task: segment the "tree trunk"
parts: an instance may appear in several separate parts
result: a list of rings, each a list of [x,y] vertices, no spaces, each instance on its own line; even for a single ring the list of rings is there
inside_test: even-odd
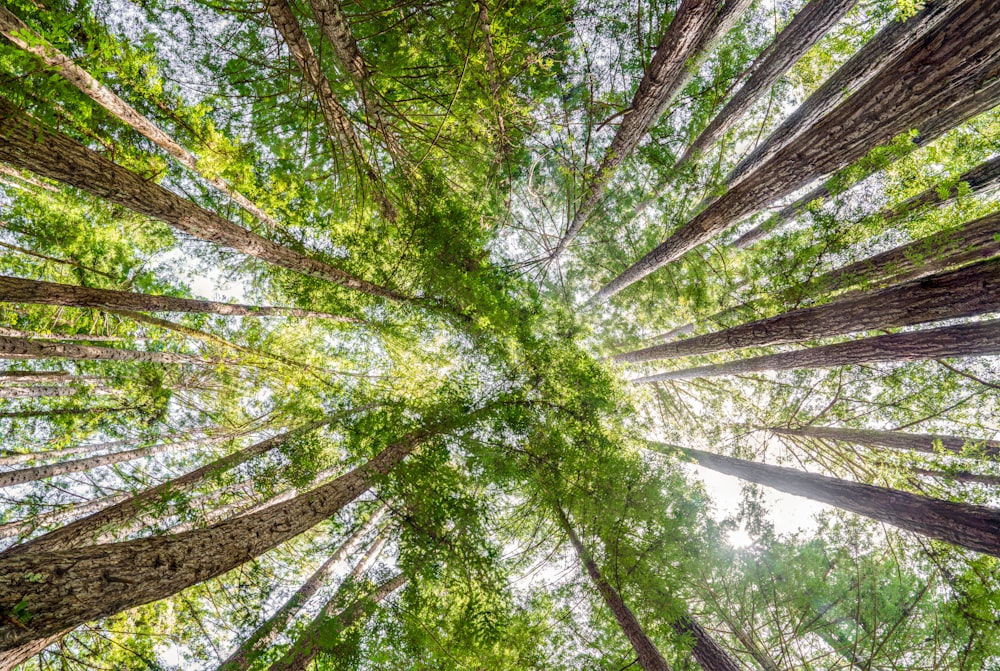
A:
[[[489,406],[412,431],[364,464],[322,486],[285,503],[208,527],[170,536],[160,536],[54,552],[42,552],[28,543],[29,551],[5,555],[0,562],[0,606],[8,613],[21,602],[31,616],[29,623],[0,621],[0,649],[9,649],[90,621],[170,596],[186,588],[227,572],[305,531],[334,514],[369,488],[375,480],[389,473],[423,442],[440,432],[471,424],[493,407]]]
[[[170,352],[129,350],[87,345],[48,342],[0,336],[0,359],[29,360],[60,358],[75,360],[103,360],[171,364],[215,365],[226,362],[220,360]]]
[[[988,485],[992,487],[1000,487],[1000,476],[979,474],[964,470],[944,471],[915,467],[908,467],[909,470],[919,475],[931,477],[944,480],[953,480],[958,482]]]
[[[584,191],[584,196],[566,232],[558,242],[551,255],[553,259],[558,258],[583,227],[587,219],[599,202],[609,181],[617,168],[628,157],[651,126],[660,116],[691,76],[690,62],[730,28],[739,15],[750,3],[745,0],[683,0],[662,37],[650,64],[596,173]]]
[[[690,615],[686,616],[672,623],[672,627],[679,635],[692,637],[694,643],[691,653],[704,671],[741,671],[741,667],[717,641],[703,628],[699,622]]]
[[[341,634],[355,624],[370,617],[377,605],[407,582],[407,578],[403,574],[399,574],[382,583],[372,592],[357,599],[347,607],[335,614],[327,614],[326,609],[308,627],[285,655],[269,667],[269,671],[305,671],[309,663],[321,652],[335,653],[339,647]],[[334,602],[342,595],[339,589],[330,603]]]
[[[984,261],[959,269],[877,290],[862,292],[822,305],[800,309],[715,332],[620,354],[613,356],[616,361],[637,362],[729,351],[741,348],[775,345],[831,337],[855,332],[906,326],[949,319],[974,316],[1000,310],[1000,258]]]
[[[904,362],[953,357],[983,356],[1000,353],[1000,319],[927,330],[892,334],[788,352],[756,357],[719,364],[672,371],[635,379],[633,383],[648,383],[662,381],[738,374],[752,372],[826,368],[880,362]]]
[[[196,174],[228,197],[240,207],[269,226],[278,228],[277,222],[221,178],[208,176],[199,169],[197,158],[181,146],[151,121],[128,104],[109,89],[101,84],[71,59],[54,48],[7,9],[0,7],[0,32],[18,47],[35,55],[51,68],[57,71],[70,83],[113,116],[164,150],[181,164]]]
[[[0,99],[0,160],[67,184],[139,213],[164,222],[176,229],[193,237],[234,249],[280,267],[328,281],[378,297],[402,300],[403,296],[393,291],[354,277],[346,272],[253,233],[112,162],[106,158],[63,135],[47,129],[8,102]]]
[[[994,38],[1000,29],[1000,0],[967,0],[950,4],[946,20],[911,44],[898,59],[888,64],[853,95],[781,149],[773,157],[738,183],[598,292],[590,301],[603,301],[699,245],[766,204],[791,193],[819,177],[834,172],[862,158],[866,153],[914,127],[923,133],[945,129],[993,106],[1000,97],[1000,81],[993,81],[1000,72],[1000,42]]]
[[[967,446],[988,457],[1000,456],[1000,441],[975,439],[957,436],[926,434],[912,434],[893,431],[887,431],[820,426],[805,426],[798,428],[769,427],[768,430],[779,435],[794,436],[853,443],[871,448],[884,448],[932,453],[936,453],[935,444],[939,442],[946,451],[961,455]]]
[[[810,473],[773,465],[757,463],[688,448],[676,448],[706,468],[862,515],[923,536],[994,556],[1000,556],[1000,510],[974,505],[935,499],[901,491]],[[653,448],[669,452],[669,445]]]
[[[136,449],[117,452],[80,459],[33,467],[0,473],[0,489],[66,474],[84,472],[103,466],[144,458],[167,452],[177,452],[201,446],[206,446],[228,441],[246,434],[246,431],[236,433],[169,443],[162,443]]]
[[[10,522],[0,525],[0,538],[8,538],[29,533],[40,526],[52,524],[93,512],[112,505],[128,498],[128,494],[115,495],[102,497],[83,503],[68,505],[58,509],[36,515],[29,518]]]
[[[61,384],[70,382],[75,378],[69,372],[63,371],[35,371],[10,370],[6,371],[0,371],[0,383],[57,383]],[[82,379],[93,379],[89,377]]]
[[[78,390],[72,387],[60,386],[29,386],[25,387],[0,387],[0,399],[42,398],[55,397],[66,397],[75,395]],[[100,393],[98,390],[90,393]]]
[[[596,587],[638,656],[639,665],[645,671],[669,671],[670,667],[656,646],[648,636],[615,588],[605,580],[595,562],[573,529],[565,513],[557,506],[556,511],[560,525],[566,533],[589,577]]]
[[[310,0],[310,5],[321,30],[333,47],[338,59],[353,81],[365,108],[382,137],[391,156],[397,161],[403,159],[404,153],[398,138],[388,124],[386,113],[379,101],[379,95],[372,85],[371,73],[361,53],[348,21],[338,0]]]
[[[115,311],[126,310],[132,311],[202,313],[236,316],[316,317],[340,321],[359,321],[351,318],[296,308],[259,306],[223,303],[218,302],[86,287],[5,276],[0,276],[0,302],[54,305]]]
[[[287,0],[266,0],[265,4],[268,13],[283,39],[308,85],[314,94],[329,132],[360,169],[374,189],[377,203],[382,216],[391,221],[397,217],[395,209],[386,196],[382,178],[367,160],[363,147],[345,110],[337,99],[320,63]]]
[[[932,205],[940,207],[952,202],[959,197],[961,185],[966,185],[969,194],[988,193],[1000,187],[1000,155],[980,164],[960,175],[957,179],[957,185],[949,187],[942,196],[943,185],[937,185],[909,198],[898,205],[884,208],[877,215],[883,218],[894,219]]]
[[[374,528],[386,511],[385,505],[377,511],[349,537],[341,545],[275,613],[258,627],[218,668],[218,671],[246,671],[259,653],[270,646],[292,619],[319,590],[324,584],[335,567],[354,551],[368,533]]]

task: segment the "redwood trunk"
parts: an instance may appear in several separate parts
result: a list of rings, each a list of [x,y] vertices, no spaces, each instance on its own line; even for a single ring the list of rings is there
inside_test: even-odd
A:
[[[662,373],[633,380],[634,383],[648,383],[662,381],[739,374],[752,372],[826,368],[881,362],[902,362],[954,357],[982,356],[1000,353],[1000,319],[928,330],[893,334],[741,360]]]
[[[398,293],[357,278],[324,262],[273,242],[235,224],[118,165],[64,135],[47,129],[8,102],[0,99],[0,160],[80,189],[100,198],[161,221],[182,232],[197,238],[231,248],[283,268],[339,284],[347,288],[383,298],[403,299]]]
[[[883,522],[914,533],[979,552],[1000,557],[1000,511],[991,508],[930,498],[906,492],[804,472],[789,468],[752,462],[688,448],[678,449],[704,467],[798,496],[821,502]]]
[[[617,591],[604,578],[595,562],[573,529],[564,512],[557,508],[560,524],[567,535],[586,571],[638,656],[639,664],[644,671],[670,671],[670,667],[656,646],[649,637]]]
[[[675,631],[682,635],[692,637],[694,644],[692,648],[692,654],[704,671],[741,671],[741,667],[717,641],[709,632],[704,629],[698,621],[691,616],[686,616],[671,624]]]
[[[295,308],[258,306],[224,303],[218,302],[86,287],[5,276],[0,276],[0,302],[54,305],[117,311],[125,310],[151,312],[205,313],[235,316],[317,317],[343,321],[357,321],[352,319],[331,314]]]
[[[29,360],[60,358],[75,360],[102,360],[173,364],[216,365],[223,362],[219,360],[169,352],[129,350],[86,345],[50,342],[0,336],[0,359]]]
[[[103,497],[82,503],[65,506],[59,509],[36,515],[29,518],[7,523],[0,525],[0,538],[7,538],[26,534],[41,526],[60,522],[96,511],[124,500],[129,497],[126,493],[112,496]]]
[[[806,426],[794,429],[775,427],[769,427],[769,431],[780,435],[795,436],[854,443],[872,448],[882,448],[935,453],[935,444],[940,443],[945,450],[958,454],[962,453],[967,446],[975,449],[990,457],[1000,456],[1000,441],[980,440],[958,436],[927,434],[912,434],[893,431],[887,431],[819,426]]]
[[[603,301],[716,235],[749,213],[863,157],[872,149],[915,127],[925,134],[949,127],[992,107],[1000,96],[1000,82],[994,81],[1000,73],[1000,42],[995,38],[1000,29],[1000,0],[970,0],[950,4],[946,19],[918,39],[848,99],[781,149],[772,158],[730,188],[726,193],[603,288],[590,300]]]
[[[775,345],[830,337],[855,332],[906,326],[948,319],[974,316],[1000,310],[1000,259],[990,259],[959,269],[878,290],[858,293],[823,305],[801,309],[716,332],[615,355],[617,361],[636,362],[721,352],[742,348]]]

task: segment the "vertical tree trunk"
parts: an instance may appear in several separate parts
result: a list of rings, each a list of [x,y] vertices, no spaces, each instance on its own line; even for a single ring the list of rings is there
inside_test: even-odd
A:
[[[152,122],[99,82],[71,59],[54,48],[6,8],[0,7],[0,33],[20,48],[35,55],[51,68],[57,71],[71,84],[117,119],[148,139],[164,150],[181,164],[196,174],[228,197],[240,207],[269,226],[278,227],[277,222],[221,178],[208,176],[199,169],[197,158],[179,144]]]
[[[75,360],[101,360],[172,364],[216,365],[225,362],[221,360],[170,352],[129,350],[87,345],[79,345],[64,343],[45,342],[27,339],[0,336],[0,359],[29,360],[60,358]]]
[[[730,188],[725,194],[681,227],[657,247],[610,282],[590,300],[603,301],[718,234],[744,216],[818,178],[850,165],[874,148],[915,127],[923,132],[932,125],[935,130],[958,123],[993,106],[1000,97],[1000,43],[994,38],[1000,29],[1000,2],[996,0],[969,0],[949,4],[951,10],[939,26],[923,35],[854,94],[790,142],[765,163]]]
[[[648,383],[662,381],[738,374],[752,372],[826,368],[878,362],[902,362],[955,357],[981,356],[1000,353],[1000,319],[935,329],[886,335],[794,351],[662,373],[636,379],[633,383]]]
[[[357,278],[324,262],[273,242],[235,224],[114,163],[66,136],[47,129],[5,100],[0,100],[0,160],[80,189],[100,198],[161,221],[193,237],[234,249],[280,267],[335,283],[374,296],[399,300],[403,298],[400,294]]]
[[[691,60],[732,27],[735,20],[750,3],[745,0],[682,0],[670,24],[664,32],[653,58],[596,173],[584,191],[584,196],[567,230],[551,254],[552,259],[558,258],[583,227],[587,219],[600,200],[614,172],[623,162],[689,79]]]
[[[930,498],[906,492],[799,471],[790,468],[752,462],[688,448],[673,448],[679,450],[704,467],[798,496],[821,502],[883,522],[923,536],[994,556],[1000,556],[1000,511],[991,508]],[[669,452],[672,447],[663,445],[652,448]]]
[[[1000,456],[1000,441],[990,440],[980,440],[958,436],[927,434],[912,434],[895,431],[887,431],[821,426],[804,426],[797,428],[769,427],[768,430],[779,435],[803,437],[853,443],[871,448],[884,448],[931,453],[935,453],[935,445],[939,442],[944,450],[960,455],[967,447],[974,448],[985,456],[992,457]]]
[[[959,269],[892,286],[885,289],[862,292],[822,305],[800,309],[715,332],[620,354],[614,356],[615,361],[636,362],[729,351],[741,348],[775,345],[830,337],[855,332],[899,327],[949,319],[974,316],[1000,310],[1000,259],[990,259]]]
[[[384,505],[342,543],[338,548],[282,606],[269,618],[264,622],[219,666],[217,671],[246,671],[256,657],[272,643],[285,628],[292,619],[319,590],[325,583],[334,568],[350,555],[377,524],[386,511]]]
[[[717,641],[709,632],[704,629],[698,621],[688,614],[671,625],[678,634],[692,637],[694,641],[692,653],[698,663],[704,671],[741,671],[741,667]]]
[[[29,623],[0,621],[0,650],[7,650],[87,622],[166,597],[239,566],[303,532],[339,511],[372,485],[373,480],[389,473],[425,440],[444,431],[470,425],[493,408],[486,406],[478,410],[412,431],[367,462],[323,486],[265,510],[173,536],[161,536],[55,552],[40,552],[36,548],[0,558],[0,607],[8,612],[21,602],[32,615]]]
[[[632,612],[612,585],[605,580],[595,562],[573,529],[566,515],[558,506],[556,512],[560,525],[567,535],[587,573],[638,656],[639,664],[643,671],[669,671],[670,667],[656,646],[648,636]]]
[[[5,276],[0,276],[0,302],[55,305],[118,311],[123,310],[158,312],[206,313],[233,316],[253,316],[315,317],[341,321],[358,321],[346,317],[296,308],[243,305],[114,290],[101,289]]]

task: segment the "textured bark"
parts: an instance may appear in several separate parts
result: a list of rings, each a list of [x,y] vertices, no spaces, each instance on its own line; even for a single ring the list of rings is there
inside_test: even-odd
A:
[[[26,519],[10,522],[0,525],[0,538],[7,538],[27,534],[42,526],[53,524],[91,513],[124,500],[129,497],[128,493],[103,497],[82,503],[69,505],[58,509],[36,515]]]
[[[266,9],[308,85],[314,94],[329,132],[362,171],[374,189],[380,212],[386,219],[393,220],[397,217],[395,209],[386,197],[382,178],[366,159],[363,147],[345,110],[336,97],[320,63],[287,0],[265,0]]]
[[[944,230],[876,255],[836,269],[815,278],[800,288],[795,288],[797,294],[807,293],[811,295],[848,287],[857,284],[878,284],[890,280],[897,282],[923,277],[968,262],[1000,255],[1000,213],[996,213],[948,230]]]
[[[639,666],[645,671],[669,671],[670,667],[656,646],[648,636],[618,592],[603,576],[594,560],[573,529],[567,515],[558,507],[556,511],[561,526],[567,535],[587,573],[638,656]]]
[[[980,356],[1000,353],[1000,319],[928,330],[893,334],[782,353],[756,357],[724,363],[666,372],[635,379],[633,383],[647,383],[672,380],[740,374],[751,372],[825,368],[881,362],[903,362],[954,357]]]
[[[841,104],[786,145],[771,158],[677,230],[672,235],[600,290],[590,301],[603,301],[701,244],[763,206],[793,192],[817,178],[848,166],[876,147],[913,128],[923,133],[939,132],[993,106],[1000,97],[1000,44],[995,38],[1000,28],[1000,0],[968,0],[949,4],[947,19],[915,41],[897,58]]]
[[[701,466],[788,493],[828,504],[927,537],[994,556],[1000,556],[1000,510],[974,505],[935,499],[901,491],[804,472],[789,468],[752,462],[688,448],[678,448]]]
[[[1000,441],[982,440],[957,436],[926,434],[912,434],[893,431],[887,431],[819,426],[806,426],[794,429],[777,427],[769,427],[770,431],[779,435],[794,436],[853,443],[872,448],[883,448],[934,453],[934,444],[939,441],[945,450],[958,454],[962,453],[966,446],[973,447],[990,457],[1000,456]]]
[[[49,342],[0,336],[0,359],[29,360],[60,358],[75,360],[100,360],[125,361],[170,364],[182,364],[215,365],[224,362],[219,359],[199,357],[191,355],[168,352],[128,350],[88,345]]]
[[[354,625],[371,616],[378,604],[394,592],[406,584],[407,578],[400,573],[394,577],[382,583],[372,592],[356,600],[338,613],[331,615],[324,611],[307,629],[284,656],[269,667],[269,671],[304,671],[312,660],[322,652],[335,653],[338,648],[340,635]],[[320,646],[320,637],[335,643]],[[341,595],[339,589],[333,600]]]
[[[54,552],[34,549],[0,558],[0,608],[7,612],[22,601],[32,617],[29,623],[0,622],[0,649],[9,649],[90,621],[170,596],[186,588],[225,573],[309,529],[334,514],[371,487],[374,480],[390,472],[424,441],[444,431],[471,424],[491,409],[491,405],[446,421],[433,423],[407,434],[364,464],[326,484],[285,503],[207,527],[171,536],[160,536]]]
[[[228,197],[240,207],[271,227],[278,227],[277,222],[221,178],[208,176],[199,169],[197,158],[171,138],[154,123],[136,110],[109,89],[101,84],[71,59],[54,48],[7,9],[0,7],[0,32],[18,47],[35,55],[51,68],[57,71],[70,83],[113,116],[145,137],[164,150],[181,164],[196,174]]]
[[[40,332],[4,327],[0,327],[0,336],[49,340],[74,341],[99,342],[120,342],[126,340],[145,341],[150,339],[141,336],[129,337],[98,334],[77,333]],[[0,276],[0,284],[3,280],[3,276]],[[0,377],[0,382],[5,381]]]
[[[673,623],[672,627],[678,634],[691,637],[694,642],[691,653],[704,671],[741,671],[741,667],[715,639],[709,632],[705,630],[697,620],[688,615]]]
[[[243,305],[105,289],[101,289],[5,276],[0,276],[0,302],[54,305],[117,311],[122,310],[157,312],[205,313],[234,316],[316,317],[340,321],[358,321],[346,317],[296,308]]]
[[[28,386],[26,387],[0,387],[0,399],[41,398],[74,396],[78,390],[72,387],[58,386]],[[96,390],[89,393],[101,393]]]
[[[0,160],[75,187],[108,201],[163,222],[180,231],[197,238],[231,248],[277,266],[339,284],[347,288],[383,298],[403,299],[398,293],[357,278],[324,262],[273,242],[239,226],[114,163],[66,136],[47,129],[8,102],[0,99]]]
[[[67,474],[85,472],[99,467],[148,457],[167,452],[177,452],[201,446],[213,445],[236,438],[248,432],[230,434],[168,443],[162,443],[136,449],[116,452],[79,459],[0,473],[0,489]]]
[[[660,116],[691,76],[690,63],[713,42],[730,29],[739,15],[750,3],[745,0],[683,0],[664,33],[651,62],[595,175],[587,186],[582,200],[566,232],[558,242],[551,255],[553,259],[558,258],[582,228],[602,197],[608,183],[616,170],[631,153],[651,126]]]
[[[742,348],[775,345],[824,338],[862,331],[899,327],[956,318],[974,316],[1000,310],[1000,258],[984,261],[962,268],[878,290],[859,292],[827,304],[795,310],[776,316],[751,322],[716,332],[615,355],[617,361],[636,362],[721,352]]]
[[[0,371],[0,383],[67,383],[71,382],[74,378],[69,372],[63,371],[28,371],[12,370],[10,371]],[[83,379],[92,379],[88,377]]]
[[[397,160],[403,159],[404,153],[398,138],[387,122],[387,115],[380,102],[378,93],[373,86],[371,72],[359,48],[349,23],[338,0],[310,0],[310,5],[322,32],[333,47],[338,59],[353,81],[369,117],[381,135],[390,154]]]
[[[383,507],[377,511],[339,546],[336,550],[276,612],[264,622],[218,667],[218,671],[246,671],[258,654],[272,644],[292,619],[321,588],[335,567],[345,560],[358,546],[384,515],[387,508]]]

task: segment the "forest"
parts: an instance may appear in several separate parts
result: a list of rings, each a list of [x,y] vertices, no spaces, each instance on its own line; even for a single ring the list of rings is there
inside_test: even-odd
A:
[[[1000,0],[0,0],[0,671],[997,671],[1000,654]]]

